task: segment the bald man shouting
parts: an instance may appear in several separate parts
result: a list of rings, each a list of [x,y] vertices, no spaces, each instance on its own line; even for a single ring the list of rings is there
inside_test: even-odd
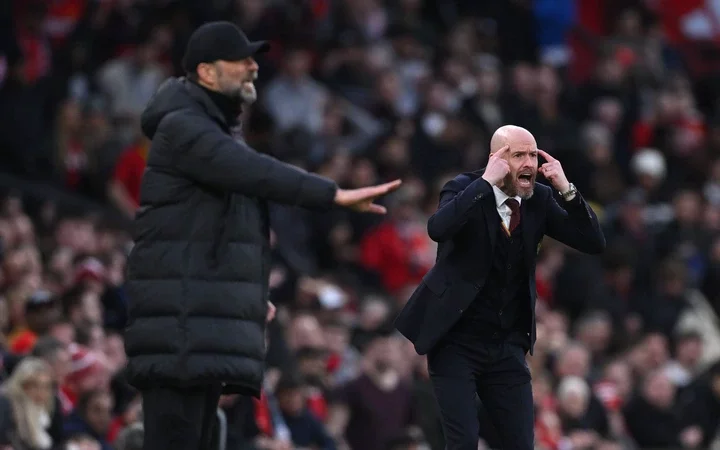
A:
[[[605,247],[605,240],[595,214],[565,175],[560,162],[539,148],[532,134],[519,126],[504,126],[497,130],[491,140],[491,155],[485,169],[459,175],[443,187],[438,209],[428,222],[428,235],[439,244],[437,261],[410,298],[395,322],[397,329],[413,343],[418,354],[427,354],[431,379],[441,412],[447,450],[477,450],[479,427],[475,398],[477,394],[485,407],[504,449],[533,450],[533,403],[529,370],[524,358],[528,351],[532,354],[535,338],[535,277],[536,257],[541,239],[547,235],[580,251],[593,254],[601,253]],[[537,173],[542,174],[553,186],[536,183]]]

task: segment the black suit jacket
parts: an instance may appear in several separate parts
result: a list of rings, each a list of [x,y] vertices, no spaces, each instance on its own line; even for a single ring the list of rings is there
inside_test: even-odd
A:
[[[439,208],[428,221],[428,235],[439,244],[436,264],[425,276],[395,321],[396,328],[414,344],[417,353],[424,354],[431,350],[456,322],[482,289],[491,267],[499,225],[497,208],[494,193],[490,184],[481,178],[483,171],[462,174],[447,183],[441,192]],[[556,200],[550,187],[537,183],[532,197],[521,202],[526,267],[532,313],[531,339],[531,354],[535,341],[535,306],[536,296],[535,277],[536,257],[542,238],[546,235],[580,251],[592,254],[601,253],[605,247],[605,239],[595,214],[579,193],[572,201]]]

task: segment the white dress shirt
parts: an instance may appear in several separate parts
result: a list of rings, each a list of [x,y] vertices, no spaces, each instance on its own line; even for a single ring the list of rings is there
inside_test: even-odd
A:
[[[506,229],[509,230],[509,228],[512,212],[511,208],[504,202],[510,197],[502,191],[496,186],[492,186],[496,202],[497,211]],[[519,196],[515,196],[514,199],[518,201],[518,205],[521,205],[522,200]]]

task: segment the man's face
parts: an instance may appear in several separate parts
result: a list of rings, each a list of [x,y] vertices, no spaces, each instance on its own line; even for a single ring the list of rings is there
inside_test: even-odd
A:
[[[306,401],[304,392],[300,389],[294,389],[281,393],[278,397],[279,408],[286,414],[293,416],[299,415],[303,410],[305,406],[305,401]]]
[[[538,167],[538,159],[537,146],[534,141],[526,140],[519,140],[515,142],[509,142],[510,149],[505,153],[504,157],[508,162],[510,167],[510,171],[503,181],[502,190],[511,197],[518,196],[523,199],[528,199],[533,195]]]
[[[64,383],[65,379],[71,370],[71,357],[69,352],[65,349],[60,349],[49,362],[53,371],[53,374],[57,383],[60,384]]]
[[[44,334],[49,329],[50,325],[59,319],[61,314],[59,309],[56,305],[52,304],[26,314],[26,319],[29,327],[33,330],[40,334]]]
[[[251,104],[255,102],[257,98],[257,92],[254,83],[258,76],[259,68],[254,58],[250,57],[240,61],[218,61],[213,64],[215,73],[215,87],[218,91],[227,96],[241,101],[246,104]]]
[[[99,434],[103,434],[107,432],[109,426],[112,418],[112,408],[113,406],[111,397],[106,394],[100,394],[91,399],[87,406],[86,419],[91,428]]]

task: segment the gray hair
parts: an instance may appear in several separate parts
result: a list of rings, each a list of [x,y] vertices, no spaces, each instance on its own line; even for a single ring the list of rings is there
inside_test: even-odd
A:
[[[115,446],[115,450],[142,450],[144,438],[144,429],[142,423],[136,422],[123,429],[118,436]]]

